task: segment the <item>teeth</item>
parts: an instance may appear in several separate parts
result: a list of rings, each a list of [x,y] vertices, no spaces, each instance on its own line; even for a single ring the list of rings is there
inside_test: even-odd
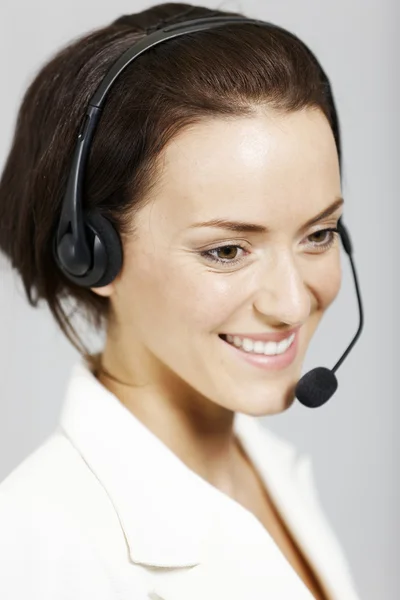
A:
[[[235,346],[240,347],[241,347],[242,343],[242,341],[240,337],[234,336],[233,338],[233,342]],[[228,336],[231,337],[232,339],[232,336]]]
[[[245,351],[258,354],[271,355],[282,354],[287,350],[292,343],[295,337],[293,333],[290,337],[278,343],[271,341],[267,342],[259,341],[254,341],[248,338],[241,338],[238,336],[227,335],[226,337],[228,342]]]

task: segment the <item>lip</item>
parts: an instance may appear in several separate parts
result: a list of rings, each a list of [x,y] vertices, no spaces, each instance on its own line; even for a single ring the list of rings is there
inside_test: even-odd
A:
[[[265,333],[255,334],[247,333],[249,334],[235,333],[228,333],[220,334],[224,336],[228,335],[237,336],[241,338],[246,338],[250,339],[254,341],[261,341],[266,342],[270,341],[279,342],[290,337],[294,332],[297,337],[297,333],[300,329],[300,325],[294,329],[279,333]]]
[[[299,341],[298,328],[294,331],[295,337],[290,347],[282,354],[273,356],[269,356],[261,354],[257,354],[248,352],[231,344],[221,337],[220,338],[224,343],[227,348],[232,350],[233,356],[243,360],[248,363],[259,368],[269,371],[276,371],[281,370],[291,365],[295,359],[297,355]],[[286,333],[284,337],[288,337]]]

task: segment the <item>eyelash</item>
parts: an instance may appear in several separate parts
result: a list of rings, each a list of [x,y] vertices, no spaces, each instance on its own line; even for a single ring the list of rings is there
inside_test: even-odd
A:
[[[218,247],[205,251],[201,252],[200,255],[214,262],[222,264],[233,265],[238,263],[242,261],[243,257],[232,259],[234,260],[225,260],[215,257],[212,253],[217,252],[226,248],[238,248],[243,251],[247,250],[240,245],[236,244],[229,244],[227,245]],[[339,233],[339,230],[336,228],[327,228],[329,229],[320,230],[315,232],[308,237],[310,237],[316,234],[329,233],[330,231],[331,235],[328,243],[323,244],[314,244],[314,248],[315,247],[324,251],[329,250],[334,244]]]

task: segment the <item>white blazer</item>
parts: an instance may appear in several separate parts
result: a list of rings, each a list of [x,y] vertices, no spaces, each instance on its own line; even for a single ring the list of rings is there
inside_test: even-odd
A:
[[[269,534],[252,513],[194,473],[111,394],[92,374],[83,362],[74,367],[57,430],[0,484],[0,599],[8,600],[311,600],[312,596]],[[270,493],[287,525],[317,573],[330,600],[358,600],[347,562],[320,508],[312,477],[310,457],[299,455],[293,446],[265,429],[254,417],[237,413],[235,423],[236,433]]]

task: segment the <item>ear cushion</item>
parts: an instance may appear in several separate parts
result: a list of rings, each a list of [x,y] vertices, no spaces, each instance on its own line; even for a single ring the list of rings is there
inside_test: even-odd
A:
[[[85,215],[85,223],[99,239],[107,258],[106,261],[106,267],[99,280],[90,287],[102,287],[113,281],[120,271],[122,267],[123,259],[123,251],[120,237],[110,221],[109,221],[97,212],[93,211]],[[94,265],[96,265],[96,242],[95,247]]]

